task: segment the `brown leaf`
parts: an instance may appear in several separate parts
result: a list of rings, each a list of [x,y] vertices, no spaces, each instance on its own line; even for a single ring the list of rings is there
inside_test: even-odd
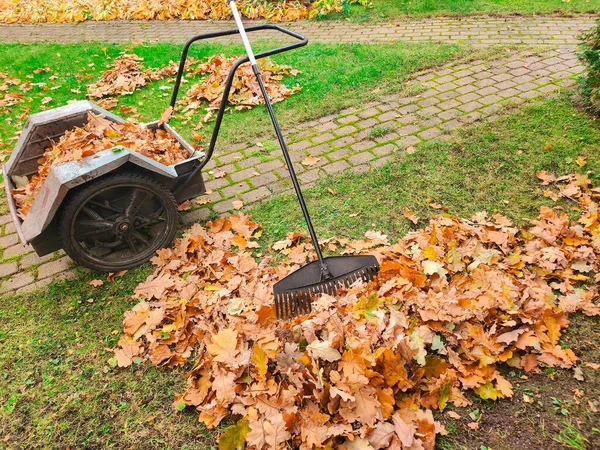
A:
[[[408,207],[404,206],[402,212],[403,215],[414,224],[416,225],[418,223],[419,219]]]
[[[317,164],[321,158],[319,157],[315,157],[311,155],[312,156],[309,156],[302,161],[301,164],[307,167],[309,167],[313,166]]]

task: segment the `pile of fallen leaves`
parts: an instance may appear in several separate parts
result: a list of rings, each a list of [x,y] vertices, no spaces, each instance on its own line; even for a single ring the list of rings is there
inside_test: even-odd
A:
[[[98,99],[110,96],[121,95],[130,95],[138,88],[144,86],[151,81],[160,80],[176,74],[179,64],[178,62],[173,62],[159,69],[147,69],[143,67],[142,63],[144,59],[138,55],[126,53],[122,53],[110,66],[108,70],[101,75],[99,80],[95,83],[88,85],[87,90],[87,96],[93,99]],[[190,57],[186,63],[186,67],[197,62],[197,61]]]
[[[62,23],[67,22],[80,22],[88,20],[102,21],[107,20],[166,20],[173,19],[196,20],[209,19],[220,20],[232,18],[228,0],[204,0],[191,2],[186,0],[172,0],[168,2],[157,0],[149,0],[142,2],[134,2],[123,0],[0,0],[0,22],[10,23],[23,22],[35,23],[44,22]],[[366,0],[351,0],[345,3],[341,0],[319,0],[312,2],[303,2],[292,0],[272,1],[250,0],[237,0],[237,4],[241,14],[250,19],[258,19],[265,18],[274,22],[293,21],[310,17],[322,16],[331,12],[339,12],[352,3],[366,4]]]
[[[16,86],[20,85],[21,81],[19,79],[10,77],[7,74],[0,72],[0,111],[6,110],[7,108],[15,105],[20,102],[24,95],[21,93],[8,92],[10,85]]]
[[[187,93],[186,104],[186,109],[199,109],[203,100],[209,100],[211,109],[217,109],[220,105],[225,86],[225,82],[232,68],[233,63],[239,58],[235,56],[227,57],[223,53],[212,57],[206,62],[198,65],[194,70],[193,74],[209,74],[200,83],[193,85]],[[236,109],[250,108],[259,104],[264,104],[260,88],[250,65],[244,64],[236,70],[228,100],[230,104],[237,105]],[[302,72],[293,69],[287,65],[277,65],[269,58],[257,60],[263,81],[272,103],[276,103],[301,90],[298,85],[291,88],[286,87],[281,81],[284,75],[290,74],[294,76]]]
[[[362,241],[330,239],[322,243],[327,249],[348,254],[372,253],[382,265],[378,279],[368,284],[357,282],[335,298],[325,295],[315,299],[312,314],[287,323],[274,319],[272,284],[314,257],[312,249],[297,232],[271,247],[285,256],[282,263],[269,256],[257,261],[251,254],[261,235],[261,227],[244,215],[216,219],[203,227],[196,223],[172,248],[161,250],[152,261],[158,268],[134,293],[142,301],[125,314],[124,331],[112,362],[124,367],[147,358],[156,366],[172,367],[195,361],[186,375],[188,388],[174,399],[177,410],[190,405],[198,410],[200,421],[212,429],[229,416],[240,420],[220,436],[220,448],[261,448],[434,449],[436,434],[446,432],[433,418],[432,410],[444,410],[449,403],[462,407],[471,404],[464,392],[471,390],[486,400],[513,396],[512,384],[497,370],[501,363],[532,373],[544,366],[570,368],[578,363],[577,355],[558,344],[571,312],[600,315],[600,306],[593,301],[598,295],[600,240],[600,219],[597,200],[600,189],[591,189],[587,175],[571,175],[557,180],[542,171],[539,178],[561,185],[557,195],[576,200],[582,216],[574,223],[558,208],[543,207],[532,225],[518,229],[504,216],[478,213],[470,221],[445,214],[433,218],[424,230],[413,232],[391,245],[383,234],[370,231]]]
[[[170,133],[162,129],[153,130],[132,122],[116,123],[100,115],[89,112],[87,121],[83,127],[66,131],[57,142],[52,144],[44,153],[40,160],[37,174],[32,176],[27,183],[12,190],[12,194],[18,209],[19,216],[24,218],[30,210],[36,195],[42,186],[51,169],[71,161],[78,161],[101,151],[118,147],[125,147],[166,165],[171,165],[188,158],[189,154]]]

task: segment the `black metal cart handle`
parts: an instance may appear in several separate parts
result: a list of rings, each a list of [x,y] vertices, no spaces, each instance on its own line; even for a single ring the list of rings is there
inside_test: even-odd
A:
[[[189,179],[205,166],[211,158],[215,148],[218,135],[222,121],[227,105],[229,96],[235,73],[242,64],[251,61],[247,55],[236,60],[233,65],[227,78],[220,106],[217,114],[214,128],[209,146],[203,159],[192,175]],[[261,52],[254,55],[255,59],[260,59],[304,46],[308,43],[308,38],[300,34],[275,24],[264,24],[246,28],[246,32],[251,32],[263,30],[276,30],[297,39],[299,41],[281,47]],[[184,46],[173,90],[170,105],[174,110],[190,46],[196,41],[237,34],[241,32],[237,29],[203,34],[194,36],[188,40]]]

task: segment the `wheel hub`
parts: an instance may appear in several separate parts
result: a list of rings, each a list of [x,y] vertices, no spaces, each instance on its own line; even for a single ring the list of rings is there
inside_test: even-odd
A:
[[[130,233],[133,228],[133,225],[129,219],[124,217],[124,218],[117,219],[115,222],[115,230],[121,235]]]

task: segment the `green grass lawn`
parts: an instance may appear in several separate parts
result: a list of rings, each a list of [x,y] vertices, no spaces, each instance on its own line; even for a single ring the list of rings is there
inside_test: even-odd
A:
[[[278,63],[289,64],[303,72],[299,75],[286,77],[284,82],[290,85],[300,84],[302,91],[275,105],[280,121],[289,126],[301,121],[323,116],[345,107],[356,105],[398,90],[411,73],[452,59],[471,54],[471,49],[455,45],[399,43],[394,44],[368,45],[350,44],[328,45],[316,43],[272,58]],[[4,151],[4,160],[14,144],[12,139],[25,123],[18,118],[23,114],[64,105],[70,100],[85,99],[86,85],[96,81],[109,63],[124,50],[131,51],[144,58],[146,67],[157,68],[179,58],[182,46],[175,44],[152,44],[135,46],[86,43],[70,45],[44,44],[0,44],[0,71],[32,83],[45,83],[25,92],[25,101],[9,109],[8,114],[0,114],[0,152]],[[173,80],[165,79],[141,88],[132,95],[118,97],[119,103],[113,111],[125,117],[118,109],[123,106],[135,106],[140,113],[139,120],[146,121],[156,120],[169,104]],[[221,134],[224,143],[244,140],[261,135],[271,125],[262,107],[247,111],[234,111],[225,118]],[[243,47],[199,44],[191,49],[190,56],[200,59],[219,53],[241,55]],[[184,136],[189,137],[199,120],[206,115],[205,109],[200,109],[185,126],[177,127]],[[182,85],[181,98],[196,80],[192,79]],[[181,116],[176,113],[172,125],[181,125]],[[262,42],[256,48],[270,48],[275,44]],[[210,124],[202,132],[208,141]],[[38,73],[33,71],[47,66],[50,71]],[[53,99],[45,105],[41,105],[45,96]],[[13,87],[9,90],[17,93],[18,87]],[[72,89],[82,91],[75,95]]]
[[[600,0],[572,0],[568,1],[558,0],[373,0],[366,6],[352,5],[347,17],[355,21],[364,21],[382,19],[390,19],[411,16],[456,16],[475,15],[538,14],[558,14],[565,15],[581,13],[596,13],[600,11]],[[344,14],[332,14],[330,18],[343,18]]]
[[[59,283],[36,294],[3,297],[0,307],[0,440],[10,448],[66,448],[201,449],[216,448],[214,435],[199,425],[194,411],[174,412],[171,406],[173,393],[183,390],[181,375],[189,366],[179,370],[155,369],[145,362],[127,369],[113,369],[107,364],[120,333],[123,313],[137,302],[129,297],[135,285],[152,269],[146,265],[94,290],[87,282],[101,275],[83,274],[78,280]],[[424,145],[411,155],[399,155],[385,167],[362,174],[324,180],[306,194],[320,235],[359,238],[371,227],[396,238],[414,227],[399,213],[406,204],[423,219],[419,226],[437,211],[426,207],[426,198],[449,207],[449,212],[465,217],[481,210],[503,213],[520,223],[536,217],[540,206],[550,204],[534,174],[541,168],[557,175],[589,171],[595,184],[600,186],[600,128],[586,114],[574,108],[568,99],[548,101],[513,113],[495,123],[485,124],[464,132],[456,141]],[[466,427],[467,419],[456,423],[443,416],[451,434],[439,442],[438,449],[479,449],[484,444],[495,449],[521,448],[519,432],[524,424],[532,426],[537,448],[561,448],[556,441],[583,438],[596,443],[599,436],[593,430],[596,416],[586,413],[586,402],[574,402],[572,371],[552,371],[558,382],[550,382],[546,373],[526,380],[518,380],[516,400],[475,404],[484,413],[480,432],[474,432]],[[299,209],[291,196],[282,196],[256,206],[251,214],[266,227],[262,241],[271,243],[293,230],[302,230]],[[600,362],[599,319],[575,318],[565,342],[573,345],[585,361]],[[598,376],[590,371],[585,382],[575,385],[591,398],[600,395]],[[518,403],[522,391],[532,396],[540,394],[540,405],[536,405],[539,421],[530,413],[520,416],[528,406]],[[555,412],[551,398],[557,398],[567,412],[565,416]],[[582,169],[574,161],[581,155],[588,161]],[[559,202],[568,211],[571,203]],[[487,422],[497,416],[500,423]],[[460,412],[464,418],[470,410]]]

